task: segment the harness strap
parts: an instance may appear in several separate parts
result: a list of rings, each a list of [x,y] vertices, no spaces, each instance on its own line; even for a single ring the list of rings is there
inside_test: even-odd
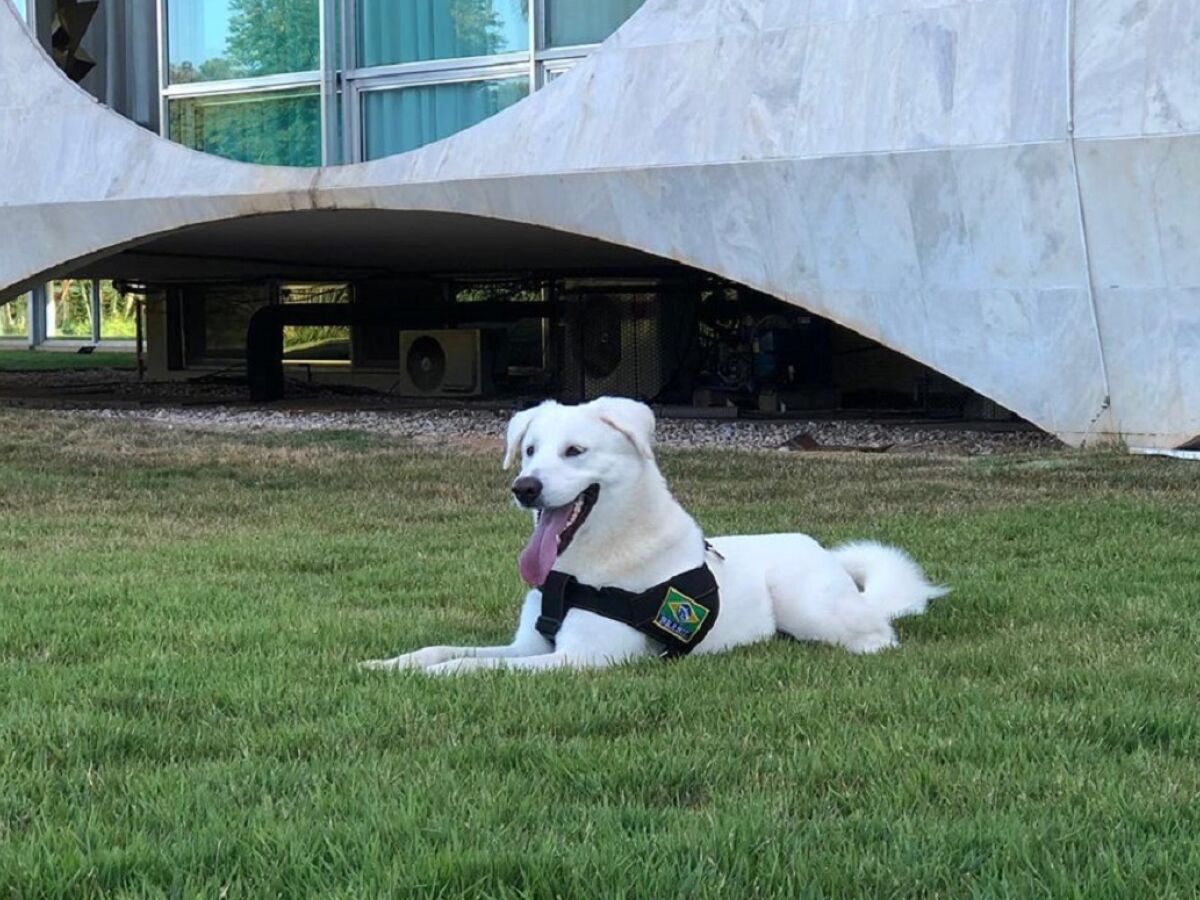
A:
[[[673,657],[690,653],[705,637],[716,622],[719,612],[719,592],[715,577],[705,564],[639,593],[608,587],[600,588],[580,583],[572,576],[553,570],[540,589],[542,600],[541,613],[535,627],[546,639],[554,640],[568,611],[574,607],[629,625],[663,645],[662,657]]]

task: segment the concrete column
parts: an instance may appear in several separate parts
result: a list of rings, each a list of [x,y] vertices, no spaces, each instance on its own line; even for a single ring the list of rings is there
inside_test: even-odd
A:
[[[160,380],[166,378],[170,369],[168,356],[169,352],[167,301],[167,292],[159,290],[148,292],[144,305],[145,342],[147,374],[150,378]]]
[[[27,331],[28,347],[33,349],[41,345],[46,339],[46,314],[47,294],[45,285],[38,285],[29,292],[28,299],[27,318],[28,326]]]
[[[91,338],[93,343],[99,343],[101,339],[101,314],[100,291],[100,281],[97,279],[92,279],[90,283]]]

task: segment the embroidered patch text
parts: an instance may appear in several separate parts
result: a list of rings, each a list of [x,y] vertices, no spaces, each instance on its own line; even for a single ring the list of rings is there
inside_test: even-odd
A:
[[[665,599],[654,619],[654,625],[686,643],[692,641],[711,613],[709,609],[671,586],[667,591]]]

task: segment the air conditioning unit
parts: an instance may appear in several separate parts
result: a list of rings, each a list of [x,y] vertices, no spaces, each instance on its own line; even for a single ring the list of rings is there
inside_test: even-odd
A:
[[[565,319],[562,374],[562,396],[568,401],[585,401],[604,395],[618,395],[651,401],[658,396],[683,359],[678,345],[687,343],[686,318],[681,319],[673,305],[660,298],[652,299],[644,295],[590,293],[572,305]]]
[[[459,329],[455,330],[400,331],[400,381],[395,393],[403,396],[418,397],[449,396],[478,396],[487,391],[490,373],[484,355],[484,337],[481,329]]]

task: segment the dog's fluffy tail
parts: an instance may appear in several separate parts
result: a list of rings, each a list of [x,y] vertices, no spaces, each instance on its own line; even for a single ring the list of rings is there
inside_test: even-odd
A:
[[[887,613],[889,619],[923,613],[930,601],[949,593],[949,589],[931,584],[919,566],[910,556],[900,549],[872,541],[859,541],[841,545],[833,549],[833,553],[859,587],[868,602]]]

